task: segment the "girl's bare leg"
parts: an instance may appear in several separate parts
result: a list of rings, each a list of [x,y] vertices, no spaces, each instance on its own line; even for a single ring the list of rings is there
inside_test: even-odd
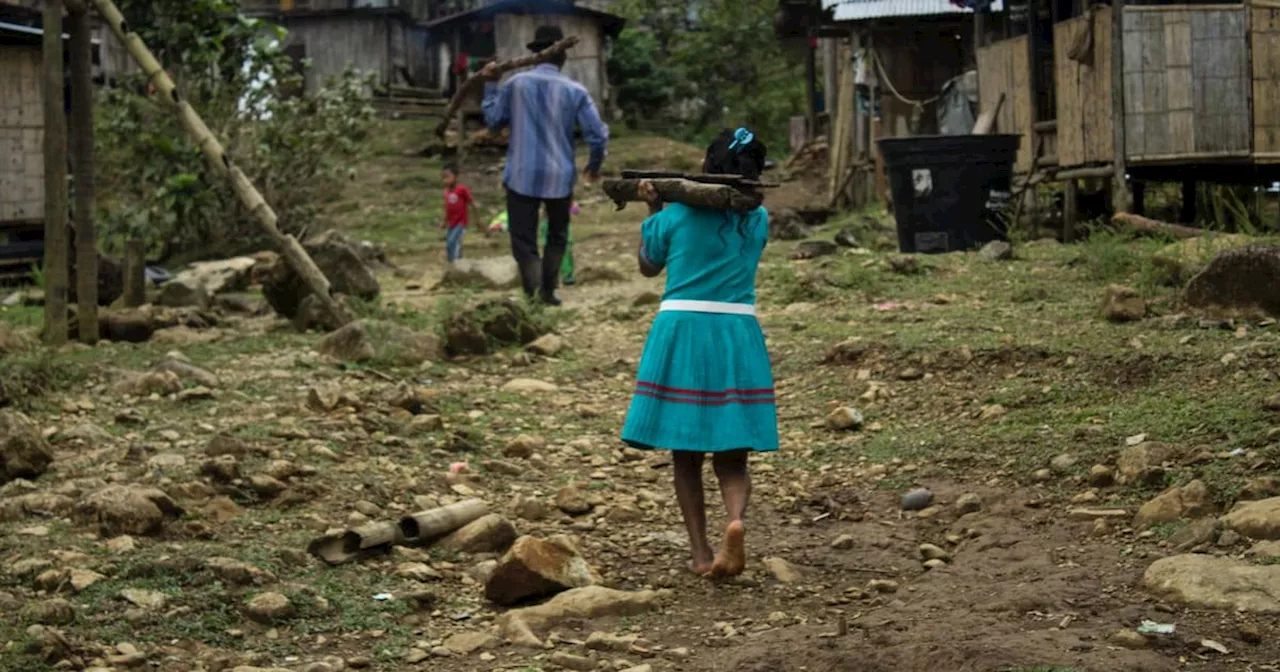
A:
[[[703,454],[683,451],[673,451],[675,490],[689,537],[693,556],[689,569],[699,574],[705,574],[711,571],[714,557],[711,547],[707,540],[706,527],[705,498],[702,479]]]
[[[743,572],[746,564],[744,519],[750,495],[751,485],[748,467],[748,450],[713,454],[713,465],[720,487],[729,520],[720,549],[714,559],[711,574],[717,577],[737,576]]]

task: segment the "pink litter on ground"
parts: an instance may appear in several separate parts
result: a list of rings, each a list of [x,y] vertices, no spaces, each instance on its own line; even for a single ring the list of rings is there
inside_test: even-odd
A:
[[[467,462],[457,462],[450,465],[450,472],[455,474],[462,473],[469,471],[469,467]]]
[[[898,309],[904,307],[899,302],[890,301],[874,305],[874,309],[878,311],[888,311]]]

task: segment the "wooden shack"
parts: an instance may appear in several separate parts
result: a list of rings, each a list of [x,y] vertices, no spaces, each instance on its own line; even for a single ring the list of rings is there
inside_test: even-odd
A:
[[[1080,1],[1051,2],[1046,9],[1033,0],[1022,35],[980,43],[978,58],[981,106],[989,109],[1002,94],[1007,101],[996,122],[1000,132],[1022,134],[1031,141],[1023,143],[1016,170],[1064,183],[1067,236],[1074,224],[1074,201],[1079,179],[1110,178],[1116,208],[1142,210],[1142,185],[1148,181],[1183,182],[1185,201],[1193,199],[1195,181],[1246,184],[1268,183],[1280,177],[1280,3],[1270,0],[1215,4],[1123,4],[1082,9]]]
[[[433,43],[439,45],[446,70],[456,54],[465,53],[472,59],[482,61],[494,58],[506,59],[528,54],[526,45],[533,40],[537,26],[557,25],[568,35],[575,35],[581,40],[569,53],[569,58],[563,70],[566,75],[585,86],[603,113],[612,108],[606,68],[606,40],[617,35],[626,23],[622,17],[575,4],[565,0],[498,0],[482,7],[437,19],[426,24]],[[470,103],[471,110],[478,110],[478,99]]]
[[[41,29],[0,21],[0,81],[0,279],[10,275],[23,275],[42,258],[44,206],[43,98],[41,91]]]

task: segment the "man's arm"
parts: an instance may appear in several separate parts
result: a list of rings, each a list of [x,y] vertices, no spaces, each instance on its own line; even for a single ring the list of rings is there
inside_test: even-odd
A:
[[[590,149],[589,160],[585,171],[588,176],[598,176],[607,153],[607,148],[609,136],[609,128],[602,120],[594,103],[589,94],[584,93],[582,103],[578,106],[577,121],[582,130]]]
[[[485,84],[482,106],[485,122],[488,128],[495,131],[510,124],[511,80],[501,85],[490,81]]]

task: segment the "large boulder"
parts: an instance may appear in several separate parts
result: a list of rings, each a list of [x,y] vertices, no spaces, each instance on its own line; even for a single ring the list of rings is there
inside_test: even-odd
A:
[[[1135,445],[1125,447],[1117,461],[1117,480],[1122,484],[1135,484],[1139,483],[1156,484],[1164,480],[1165,465],[1182,459],[1189,452],[1184,448],[1171,444],[1144,441]]]
[[[302,245],[329,282],[332,293],[372,300],[380,294],[380,287],[373,269],[365,262],[356,246],[338,231],[328,231],[305,241]],[[295,317],[304,298],[311,293],[309,286],[292,268],[284,258],[279,256],[264,256],[251,271],[253,277],[262,283],[264,296],[276,312],[291,319]]]
[[[458,311],[449,317],[445,325],[444,351],[450,356],[490,354],[502,346],[529,344],[546,333],[545,327],[537,320],[518,302],[508,299],[483,302]]]
[[[1231,559],[1199,554],[1185,554],[1160,559],[1151,565],[1144,574],[1143,581],[1147,589],[1164,598],[1194,608],[1231,610],[1256,613],[1280,614],[1280,565],[1256,566]]]
[[[1221,520],[1230,529],[1248,538],[1258,540],[1280,540],[1280,496],[1256,501],[1240,503]]]
[[[521,286],[520,274],[516,261],[510,256],[505,257],[474,259],[461,259],[454,262],[446,271],[438,286],[443,287],[479,287],[498,290],[512,289]]]
[[[1233,315],[1280,315],[1280,246],[1256,244],[1228,250],[1218,255],[1206,269],[1191,279],[1183,293],[1183,299],[1187,306],[1208,311]]]
[[[206,295],[211,297],[228,292],[243,292],[250,286],[252,269],[257,261],[252,257],[243,256],[219,260],[192,263],[175,277],[173,281],[187,283],[202,287]]]
[[[1184,518],[1195,518],[1209,514],[1214,507],[1208,488],[1204,482],[1197,479],[1183,486],[1177,486],[1169,488],[1153,499],[1143,504],[1136,515],[1133,523],[1135,527],[1142,528],[1156,524],[1172,522]]]
[[[349,324],[327,335],[316,348],[321,354],[343,361],[357,362],[378,359],[397,366],[416,366],[439,356],[442,351],[441,342],[435,334],[427,332],[419,332],[394,323],[375,320],[360,320]]]
[[[16,478],[33,479],[44,473],[53,459],[52,452],[38,425],[23,413],[10,410],[0,410],[0,483],[5,483]]]
[[[156,305],[171,307],[186,307],[207,308],[210,303],[210,295],[204,284],[196,277],[184,277],[180,276],[166,283],[162,286],[155,300]]]
[[[512,605],[528,599],[540,597],[599,583],[600,577],[579,554],[571,542],[559,537],[547,540],[527,536],[518,538],[501,560],[486,583],[486,598],[499,605]]]
[[[1158,251],[1151,257],[1151,264],[1162,271],[1162,279],[1171,285],[1181,285],[1197,274],[1204,270],[1217,255],[1225,251],[1243,247],[1254,241],[1251,237],[1237,234],[1208,234],[1171,243]]]
[[[184,511],[175,501],[164,492],[156,488],[139,486],[110,485],[86,496],[76,507],[76,517],[82,524],[95,524],[103,536],[111,537],[123,534],[136,535],[153,535],[161,532],[166,521],[179,518],[183,515]]]

